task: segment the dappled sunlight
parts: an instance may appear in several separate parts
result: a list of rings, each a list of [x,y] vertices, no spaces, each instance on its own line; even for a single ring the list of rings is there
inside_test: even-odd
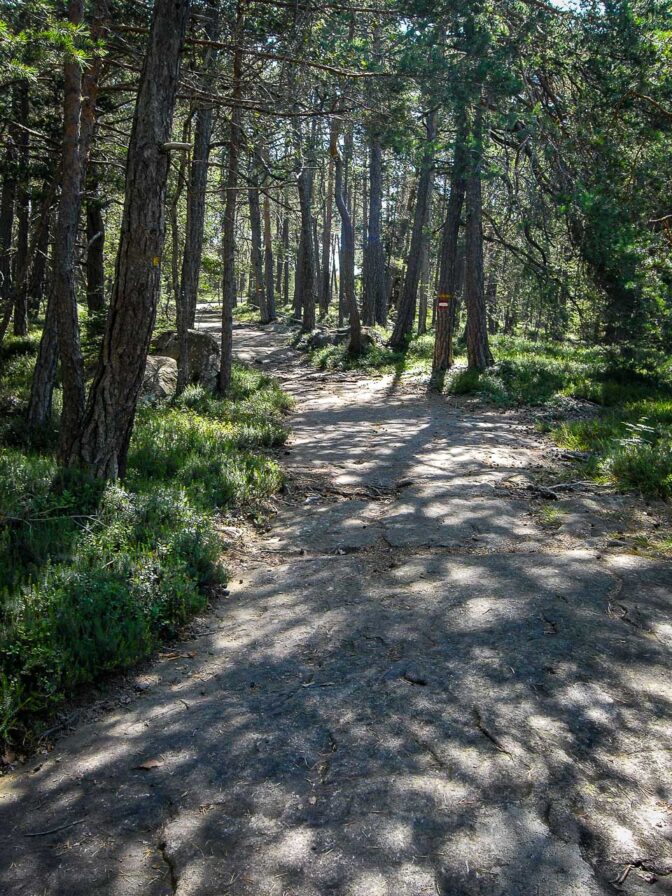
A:
[[[664,622],[672,582],[670,569],[651,561],[600,556],[590,548],[555,549],[531,518],[522,496],[497,495],[483,477],[503,478],[535,457],[510,451],[511,464],[492,468],[484,432],[502,445],[508,425],[494,414],[477,425],[434,400],[413,411],[401,398],[385,409],[355,393],[339,397],[317,382],[318,407],[310,396],[296,412],[298,429],[289,446],[289,463],[298,473],[314,470],[313,502],[288,498],[254,556],[233,576],[230,595],[197,624],[192,640],[155,664],[153,683],[126,706],[75,732],[43,760],[39,770],[14,776],[0,784],[0,832],[12,825],[19,833],[0,842],[14,868],[0,872],[0,885],[26,895],[36,870],[52,892],[196,896],[323,896],[327,893],[402,896],[601,896],[628,864],[662,879],[669,857],[669,737],[672,727],[669,642],[651,633]],[[470,498],[453,492],[453,477],[474,483]],[[631,871],[624,892],[639,894],[640,876]],[[23,834],[62,828],[29,844]],[[432,441],[437,431],[443,440],[439,461]],[[361,460],[352,460],[352,441],[358,441]]]

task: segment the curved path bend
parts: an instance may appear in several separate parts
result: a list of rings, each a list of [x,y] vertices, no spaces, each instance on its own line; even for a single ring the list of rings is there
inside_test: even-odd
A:
[[[528,487],[541,472],[548,482],[571,478],[558,455],[523,415],[427,395],[390,377],[318,373],[303,365],[280,329],[236,328],[237,355],[268,368],[296,398],[291,439],[283,458],[291,480],[266,533],[229,529],[232,588],[194,628],[192,637],[159,657],[46,753],[0,781],[0,891],[7,896],[120,894],[150,896],[593,896],[672,893],[672,571],[668,563],[634,554],[630,537],[657,525],[654,508],[586,486],[569,489],[549,504]]]

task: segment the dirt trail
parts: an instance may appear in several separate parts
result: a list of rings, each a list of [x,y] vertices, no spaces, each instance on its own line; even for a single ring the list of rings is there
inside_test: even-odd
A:
[[[643,507],[588,487],[567,493],[551,516],[527,487],[541,470],[558,464],[551,449],[522,416],[421,394],[390,377],[324,376],[302,365],[281,332],[243,327],[235,331],[236,353],[275,372],[297,400],[286,464],[293,480],[266,535],[231,534],[236,562],[230,596],[196,624],[194,638],[144,672],[128,702],[62,739],[52,753],[0,782],[0,892],[8,894],[177,894],[181,896],[582,896],[672,893],[672,622],[672,571],[667,563],[626,553],[618,532],[624,517],[648,525]],[[156,758],[157,768],[137,768]]]

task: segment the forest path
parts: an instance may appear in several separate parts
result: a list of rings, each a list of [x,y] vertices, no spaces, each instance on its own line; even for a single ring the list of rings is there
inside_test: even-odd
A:
[[[591,896],[610,893],[672,893],[672,626],[669,615],[672,574],[668,563],[627,554],[618,531],[653,525],[645,507],[586,486],[548,505],[527,488],[541,471],[558,469],[559,455],[530,425],[529,416],[434,396],[389,377],[319,373],[304,365],[281,328],[236,327],[236,354],[267,367],[297,399],[286,461],[290,484],[267,533],[231,530],[232,594],[196,624],[193,638],[156,660],[118,707],[63,738],[48,756],[0,782],[0,892],[8,894],[175,894],[187,896]]]

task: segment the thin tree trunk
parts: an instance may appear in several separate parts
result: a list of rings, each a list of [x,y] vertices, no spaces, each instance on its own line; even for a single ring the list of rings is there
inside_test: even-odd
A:
[[[376,323],[384,326],[387,321],[387,292],[384,251],[382,241],[382,203],[383,197],[382,152],[380,137],[376,132],[371,134],[369,148],[369,197],[368,236],[363,261],[363,297],[362,316],[364,324],[369,325]]]
[[[253,286],[251,293],[252,304],[259,308],[261,322],[265,324],[269,322],[266,298],[265,281],[263,263],[261,214],[259,189],[256,184],[248,189],[248,198],[250,219],[251,245],[250,257]]]
[[[278,300],[282,303],[283,261],[284,261],[283,254],[282,234],[284,226],[284,219],[285,213],[283,209],[278,209],[275,219],[276,233],[276,243],[278,248],[275,271],[275,292],[278,296]]]
[[[346,128],[344,136],[342,160],[343,170],[343,185],[342,192],[346,205],[349,211],[352,194],[350,171],[353,152],[353,129],[351,123]],[[339,306],[339,327],[343,326],[344,320],[348,313],[347,299],[344,292],[346,281],[342,275],[342,271],[347,263],[342,255],[347,242],[347,236],[344,231],[345,227],[342,217],[339,238],[339,252],[338,256],[339,262],[338,292]]]
[[[242,138],[241,125],[242,112],[240,103],[242,98],[242,51],[241,42],[245,19],[243,0],[238,0],[234,33],[235,45],[233,60],[233,93],[228,145],[227,175],[225,182],[225,191],[222,244],[223,288],[222,328],[220,370],[218,380],[218,392],[224,396],[230,388],[232,369],[233,321],[233,310],[236,304],[235,241],[235,222],[236,218],[238,170],[240,147]]]
[[[470,162],[466,185],[466,249],[465,292],[467,315],[467,346],[468,368],[483,371],[493,362],[489,347],[484,286],[483,252],[482,203],[481,172],[483,147],[482,122],[482,111],[480,106],[476,109]]]
[[[60,426],[60,457],[62,461],[67,459],[84,410],[85,390],[83,361],[81,353],[75,281],[75,258],[82,186],[82,162],[80,142],[80,131],[82,107],[82,74],[78,60],[68,58],[64,66],[64,120],[61,191],[55,234],[53,277],[53,293],[58,322],[59,351],[63,394],[63,407]],[[70,0],[68,11],[69,22],[76,26],[82,25],[84,0]]]
[[[3,339],[13,313],[12,272],[11,256],[12,248],[12,238],[17,180],[16,173],[17,151],[17,140],[16,129],[9,127],[7,149],[5,159],[6,170],[4,175],[0,200],[0,293],[2,313],[2,320],[0,324],[0,341]],[[16,111],[16,102],[13,101],[13,111]]]
[[[104,259],[105,227],[101,209],[97,178],[89,178],[89,194],[87,198],[86,216],[87,246],[86,271],[87,275],[87,309],[94,314],[104,311],[105,306]]]
[[[497,311],[497,281],[492,270],[487,279],[485,290],[485,295],[488,326],[488,335],[496,335],[498,330]],[[558,338],[557,325],[555,321],[551,321],[551,326],[555,328],[554,338]]]
[[[80,149],[82,172],[82,181],[87,183],[86,223],[87,239],[87,306],[90,312],[99,313],[105,308],[104,255],[105,229],[100,200],[98,171],[93,169],[90,163],[91,149],[96,129],[97,118],[96,113],[103,56],[96,52],[92,57],[84,73],[82,83],[82,103],[80,137]],[[109,10],[107,0],[95,0],[91,30],[92,40],[97,41],[104,39],[107,34],[109,22]]]
[[[328,163],[327,179],[325,199],[322,241],[322,259],[319,304],[320,310],[320,317],[325,317],[328,313],[331,296],[331,275],[330,264],[331,242],[333,210],[334,170],[334,160],[330,155]]]
[[[42,428],[48,422],[51,415],[53,392],[58,352],[57,319],[54,302],[50,299],[47,304],[44,326],[35,367],[31,383],[31,392],[27,414],[29,429]],[[43,287],[48,248],[49,224],[54,193],[54,186],[45,184],[42,208],[33,236],[33,243],[29,251],[29,258],[33,266],[22,275],[30,285],[29,293],[37,292],[38,283]]]
[[[31,431],[42,429],[50,422],[53,400],[53,392],[58,356],[57,308],[54,295],[52,291],[48,298],[44,326],[37,359],[31,383],[31,391],[27,414],[28,425]]]
[[[466,185],[465,175],[466,159],[466,120],[463,114],[456,136],[450,190],[446,218],[443,226],[441,247],[439,284],[436,306],[436,323],[433,362],[433,374],[437,376],[449,369],[452,365],[453,338],[456,324],[458,268],[458,243],[460,223]]]
[[[286,211],[283,221],[282,243],[283,251],[283,284],[282,288],[283,304],[286,307],[289,303],[290,260],[289,244],[290,246],[290,233],[289,229],[290,225],[289,215]]]
[[[276,319],[274,283],[274,269],[273,246],[270,200],[268,194],[264,192],[263,203],[264,252],[264,271],[266,294],[266,309],[269,322]]]
[[[207,103],[199,105],[196,110],[192,156],[189,175],[185,243],[182,267],[181,288],[188,313],[188,326],[193,327],[195,322],[199,277],[201,265],[204,229],[208,167],[213,120],[213,106]],[[215,0],[209,0],[205,31],[207,38],[212,41],[216,40],[218,33],[218,10]],[[216,54],[213,48],[208,48],[204,62],[204,81],[211,72],[216,59]]]
[[[176,322],[178,337],[178,365],[177,394],[181,393],[187,384],[189,373],[189,346],[188,329],[194,327],[198,297],[199,276],[201,267],[210,145],[213,123],[213,107],[206,101],[198,105],[195,116],[194,138],[188,185],[187,200],[186,228],[180,282],[179,300],[176,306]],[[205,31],[207,39],[215,41],[218,35],[218,11],[214,0],[209,0],[205,15],[206,20]],[[206,51],[202,80],[206,89],[216,56],[216,50],[209,46]]]
[[[179,218],[180,202],[187,183],[187,165],[188,159],[186,153],[180,152],[175,189],[170,203],[168,215],[170,226],[171,253],[170,257],[171,265],[171,280],[172,290],[176,311],[176,315],[182,312],[181,299],[182,295],[181,286],[181,266],[180,261],[184,248],[180,244],[180,223]],[[185,120],[181,137],[181,142],[187,144],[191,138],[192,113]]]
[[[48,205],[35,226],[34,235],[34,248],[29,251],[29,259],[30,267],[27,277],[27,288],[29,315],[34,316],[38,315],[45,291],[47,262],[49,243],[49,237],[51,214],[51,203],[54,196],[45,184],[44,190],[49,196]]]
[[[170,137],[178,80],[179,67],[191,0],[155,0],[147,50],[141,75],[127,159],[126,194],[116,266],[116,275],[101,353],[79,434],[73,445],[69,460],[80,464],[98,477],[111,478],[124,475],[129,444],[160,292],[160,263],[165,241],[165,196],[170,154],[163,147]]]
[[[394,329],[390,342],[391,346],[398,349],[404,346],[407,336],[411,333],[415,316],[417,296],[422,267],[423,245],[426,236],[425,231],[428,223],[435,166],[434,161],[434,141],[436,137],[436,110],[428,112],[426,123],[426,146],[420,172],[411,242],[403,290],[399,301]]]
[[[343,190],[343,162],[338,147],[338,131],[333,127],[331,132],[330,153],[334,160],[335,174],[335,199],[342,223],[342,248],[341,252],[342,266],[340,273],[343,286],[343,292],[344,302],[349,316],[350,332],[349,353],[354,356],[360,355],[363,347],[360,316],[356,301],[354,269],[355,257],[355,238],[354,229]]]
[[[63,386],[63,412],[61,420],[60,445],[60,460],[67,460],[83,413],[85,397],[83,362],[81,354],[74,274],[76,242],[81,204],[81,191],[85,178],[95,126],[95,113],[102,56],[95,52],[83,75],[76,60],[67,61],[65,66],[64,137],[62,167],[62,185],[52,258],[52,281],[47,308],[46,322],[32,382],[28,416],[30,427],[39,427],[47,424],[51,411],[58,348],[61,359]],[[97,41],[104,36],[107,16],[106,0],[96,0],[90,36]],[[71,3],[69,10],[71,20],[82,20],[83,3]],[[45,207],[45,226],[48,227],[49,201]]]
[[[18,135],[18,158],[19,174],[16,199],[17,235],[15,272],[14,307],[14,335],[25,336],[27,332],[27,286],[25,277],[20,276],[28,267],[30,201],[29,186],[29,131],[20,128]],[[29,122],[29,96],[27,82],[22,82],[18,87],[18,120],[25,123]]]
[[[299,169],[297,180],[301,222],[299,248],[297,261],[295,310],[301,309],[303,331],[309,331],[315,328],[316,291],[315,250],[313,236],[312,200],[313,196],[313,155],[311,146],[305,158],[303,158],[300,133],[297,126],[297,149]]]
[[[421,276],[419,294],[418,323],[418,335],[424,335],[427,330],[428,297],[430,273],[429,253],[429,240],[427,237],[423,243],[422,254]]]

